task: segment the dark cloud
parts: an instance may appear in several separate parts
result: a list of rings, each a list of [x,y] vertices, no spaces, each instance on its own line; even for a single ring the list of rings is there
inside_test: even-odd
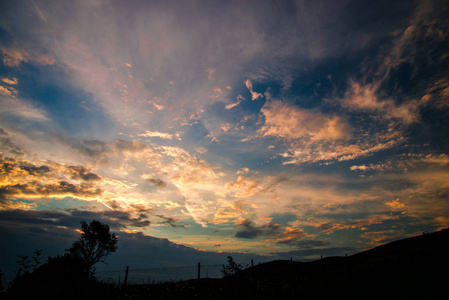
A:
[[[160,223],[163,224],[165,224],[171,227],[178,228],[184,228],[187,226],[183,224],[176,224],[177,221],[179,221],[179,219],[174,218],[161,215],[158,215],[156,216],[164,220]]]
[[[235,235],[236,238],[249,239],[254,239],[261,235],[268,236],[276,235],[280,233],[281,226],[273,222],[257,227],[253,220],[246,219],[237,225],[240,229]]]
[[[82,166],[69,166],[66,168],[70,171],[71,175],[71,179],[81,179],[87,181],[96,181],[102,179],[97,174],[91,173],[89,168]]]
[[[107,152],[108,152],[108,145],[102,141],[95,139],[85,139],[81,140],[78,140],[72,141],[72,148],[86,155],[94,158],[99,156]]]
[[[336,223],[330,222],[326,223],[324,223],[317,226],[315,227],[318,228],[319,230],[323,230],[323,231],[331,229],[335,224]]]
[[[152,210],[147,207],[141,204],[130,204],[130,207],[137,211],[138,212],[145,213],[150,211]]]
[[[152,185],[156,187],[164,187],[168,184],[166,182],[160,179],[147,179],[148,182]]]
[[[122,211],[118,210],[112,210],[106,211],[96,212],[74,209],[67,210],[72,217],[81,220],[88,220],[99,219],[106,223],[110,224],[111,228],[118,230],[130,227],[144,228],[150,226],[151,222],[148,220],[146,215],[140,214],[138,218],[133,218],[129,212]]]
[[[2,172],[4,176],[15,176],[18,170],[23,175],[39,176],[50,172],[51,170],[50,166],[44,165],[38,166],[27,161],[9,157],[3,157],[0,153],[0,166],[2,167],[0,170],[0,175]]]
[[[61,211],[37,211],[14,209],[16,210],[0,210],[0,241],[6,241],[2,245],[0,259],[0,264],[3,272],[12,273],[17,272],[17,267],[15,263],[18,254],[31,256],[35,249],[42,249],[44,256],[52,256],[64,253],[79,236],[79,232],[74,230],[80,228],[80,221],[90,222],[93,218],[109,225],[112,231],[118,235],[118,250],[107,259],[107,264],[96,264],[97,269],[116,270],[123,269],[127,266],[134,268],[166,266],[195,265],[199,262],[203,264],[224,264],[228,255],[233,256],[237,261],[246,263],[253,259],[257,261],[265,261],[272,260],[272,258],[254,254],[199,251],[190,247],[174,243],[164,238],[158,238],[146,235],[141,232],[133,233],[127,233],[119,230],[131,224],[135,225],[136,219],[131,218],[128,213],[117,211],[98,212],[77,210]],[[145,222],[139,218],[140,222]]]
[[[65,194],[70,195],[82,197],[88,197],[88,198],[97,196],[101,195],[103,191],[97,187],[96,189],[94,185],[88,184],[84,184],[77,185],[69,183],[65,181],[60,181],[59,183],[51,184],[46,185],[38,184],[34,187],[30,186],[25,190],[30,190],[30,193],[45,196]]]
[[[138,141],[133,141],[131,142],[120,139],[116,139],[118,140],[115,140],[114,145],[120,152],[132,152],[132,153],[144,151],[144,150],[149,149],[149,147],[142,143]]]
[[[38,175],[42,175],[50,172],[51,170],[49,166],[43,165],[38,167],[34,165],[30,164],[26,164],[28,165],[21,165],[20,168],[25,171],[29,173],[31,175],[37,176]]]

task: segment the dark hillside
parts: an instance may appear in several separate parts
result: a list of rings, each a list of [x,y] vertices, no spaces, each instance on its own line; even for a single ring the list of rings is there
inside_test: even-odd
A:
[[[274,261],[249,268],[237,275],[243,280],[256,287],[255,291],[263,299],[273,299],[284,292],[283,296],[295,298],[300,295],[302,299],[315,299],[319,297],[335,299],[433,299],[443,291],[448,277],[449,255],[449,229],[393,242],[347,257],[329,257],[314,261],[304,263],[287,261]],[[273,289],[267,289],[270,285]],[[284,289],[279,288],[284,285]]]

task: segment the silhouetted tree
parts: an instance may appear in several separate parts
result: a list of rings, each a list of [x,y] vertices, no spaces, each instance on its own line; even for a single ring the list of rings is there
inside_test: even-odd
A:
[[[17,255],[20,259],[21,260],[17,260],[16,263],[19,264],[20,267],[18,272],[19,276],[22,272],[23,271],[24,273],[28,273],[28,270],[30,267],[31,260],[28,259],[28,256]]]
[[[32,257],[32,263],[33,271],[37,269],[41,264],[41,258],[42,250],[37,250],[37,248],[34,252],[35,256]]]
[[[228,264],[226,265],[222,265],[221,274],[225,277],[235,274],[243,269],[242,265],[236,263],[232,257],[230,256],[227,257]]]
[[[108,225],[94,219],[89,225],[84,221],[81,222],[81,237],[73,243],[71,248],[68,249],[69,253],[85,262],[86,266],[90,269],[98,262],[103,262],[109,254],[116,251],[117,247],[117,238],[115,234],[111,233]]]

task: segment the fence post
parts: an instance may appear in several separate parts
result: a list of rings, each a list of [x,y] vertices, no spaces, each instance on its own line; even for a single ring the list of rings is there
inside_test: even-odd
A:
[[[201,270],[201,265],[199,261],[198,264],[198,275],[197,290],[197,294],[199,298],[200,290],[200,286]]]
[[[127,283],[128,276],[129,270],[129,266],[127,266],[126,269],[124,281],[124,284],[126,287]]]
[[[321,258],[320,262],[321,266],[321,271],[325,286],[327,291],[329,291],[329,284],[327,276],[326,265],[325,267],[325,262],[322,255],[321,254]]]
[[[296,278],[295,269],[295,262],[294,264],[293,259],[291,256],[290,260],[291,268],[291,280],[292,288],[294,296],[298,295],[297,294]]]

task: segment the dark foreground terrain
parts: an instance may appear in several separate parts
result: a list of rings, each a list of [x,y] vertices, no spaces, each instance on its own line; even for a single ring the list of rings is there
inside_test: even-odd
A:
[[[72,269],[69,273],[66,268],[57,271],[39,270],[15,280],[7,291],[1,292],[0,297],[6,299],[444,299],[448,297],[449,229],[393,242],[347,257],[331,257],[305,263],[288,261],[273,261],[255,266],[222,279],[212,279],[190,280],[181,282],[145,285],[132,285],[122,286],[97,282],[96,278]]]

